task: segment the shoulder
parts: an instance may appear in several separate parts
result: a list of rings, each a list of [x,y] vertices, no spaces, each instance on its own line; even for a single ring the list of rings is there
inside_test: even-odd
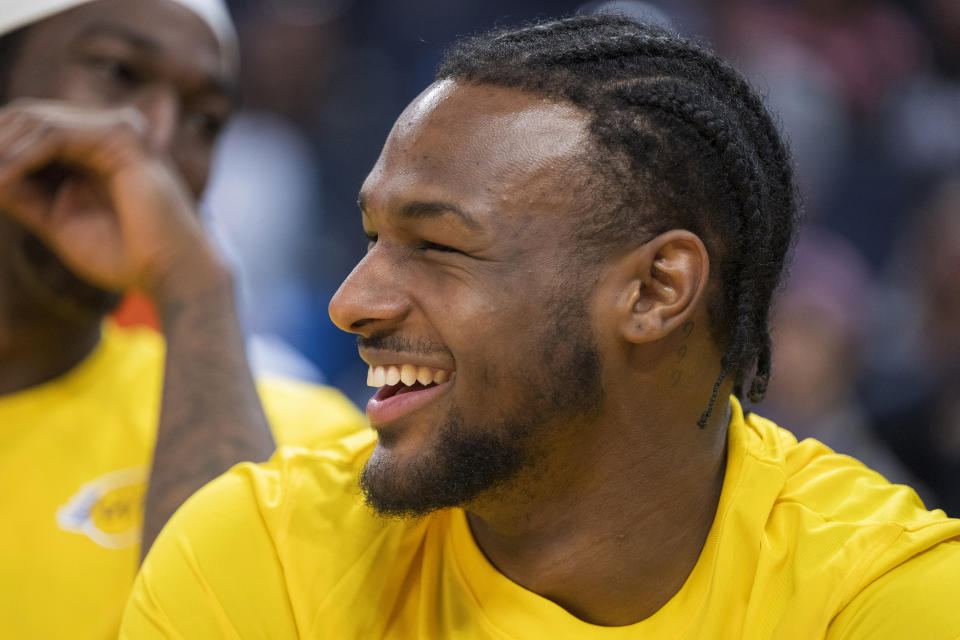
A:
[[[322,446],[354,433],[368,429],[364,415],[336,388],[274,375],[265,375],[256,380],[258,392],[278,445],[293,445],[311,448]],[[165,354],[165,345],[162,335],[152,329],[143,327],[120,327],[110,321],[104,324],[101,353],[96,356],[99,360],[97,368],[101,384],[108,385],[111,390],[124,389],[126,396],[136,396],[135,389],[154,398],[151,407],[159,402]],[[147,400],[145,396],[137,401]]]
[[[332,586],[388,524],[378,520],[366,510],[355,480],[375,441],[373,434],[364,432],[347,437],[320,450],[310,451],[298,448],[281,448],[267,464],[240,464],[199,491],[181,507],[163,530],[144,562],[125,615],[122,637],[244,637],[244,631],[271,628],[272,637],[298,637],[294,601],[301,596],[297,588],[302,576],[308,575],[317,596]],[[251,585],[256,585],[257,598],[251,598]]]
[[[763,528],[766,560],[774,564],[785,559],[793,566],[790,572],[771,571],[779,582],[789,581],[795,606],[809,612],[852,612],[844,615],[864,620],[882,612],[889,619],[896,618],[904,623],[913,616],[911,605],[898,608],[874,608],[869,615],[864,603],[900,598],[914,581],[927,580],[949,598],[960,599],[960,520],[949,518],[941,510],[928,510],[912,488],[892,483],[854,458],[836,453],[813,438],[798,442],[791,434],[763,418],[751,416],[748,421],[761,444],[751,448],[767,464],[778,469],[782,483],[769,507]],[[836,636],[840,638],[941,637],[934,635],[869,635]],[[948,577],[936,563],[941,558],[955,573]]]
[[[856,524],[864,526],[879,525],[895,525],[902,529],[921,529],[931,525],[946,524],[956,527],[960,522],[946,518],[942,511],[928,511],[912,487],[891,483],[879,473],[852,457],[836,453],[823,443],[810,438],[798,442],[790,432],[759,416],[751,415],[747,420],[763,447],[752,447],[762,452],[766,462],[780,468],[783,475],[783,484],[773,510],[801,509],[810,516],[824,522]]]
[[[266,376],[258,379],[257,386],[261,401],[278,445],[294,445],[309,448],[322,447],[357,432],[369,430],[363,414],[338,390],[331,387],[275,376]]]
[[[112,420],[130,427],[149,443],[154,437],[161,395],[165,349],[164,341],[156,331],[148,328],[122,328],[108,321],[103,323],[100,343],[91,355],[73,370],[45,388],[57,395],[58,405],[77,410],[83,405],[93,407],[101,415],[97,421],[103,424]]]
[[[155,330],[147,327],[121,327],[108,320],[103,324],[102,335],[103,342],[111,352],[125,355],[134,360],[154,360],[162,362],[165,350],[165,345],[162,335]]]
[[[274,560],[274,531],[264,516],[269,515],[271,496],[275,502],[283,492],[277,470],[244,463],[234,468],[193,495],[169,521],[152,547],[137,577],[121,626],[120,638],[166,638],[241,637],[242,629],[269,622],[278,637],[293,637],[293,621],[283,586],[283,570]],[[257,585],[257,607],[249,607],[251,585]]]
[[[939,544],[911,558],[881,576],[863,590],[835,619],[828,635],[829,640],[879,639],[912,637],[933,640],[954,640],[960,637],[960,584],[960,538]]]
[[[280,537],[292,528],[304,531],[327,520],[341,521],[346,514],[364,506],[357,484],[357,478],[376,441],[374,432],[368,429],[325,443],[323,447],[309,449],[293,446],[281,446],[267,463],[240,463],[193,495],[171,520],[170,531],[187,534],[196,540],[219,539],[225,536],[221,525],[227,517],[240,528],[261,527],[272,538]],[[310,505],[301,510],[298,505]]]
[[[103,360],[109,363],[108,368],[115,370],[121,375],[146,375],[149,382],[159,384],[162,374],[165,351],[165,344],[161,335],[154,330],[146,327],[121,327],[108,321],[103,324],[101,346]],[[142,379],[134,377],[127,380],[128,383],[140,383]]]

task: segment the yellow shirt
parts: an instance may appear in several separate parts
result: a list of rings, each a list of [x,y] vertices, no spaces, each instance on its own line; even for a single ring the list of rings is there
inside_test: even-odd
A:
[[[357,472],[371,451],[373,436],[359,433],[321,451],[282,453],[265,465],[241,464],[194,496],[175,517],[154,546],[138,578],[122,624],[122,639],[381,639],[681,639],[766,638],[779,640],[920,638],[934,640],[960,637],[960,522],[926,510],[911,489],[889,484],[876,473],[810,439],[801,443],[769,421],[751,415],[747,420],[733,400],[726,475],[716,518],[698,562],[681,590],[654,615],[633,625],[611,628],[586,624],[548,600],[511,582],[490,565],[473,541],[463,510],[446,510],[416,521],[378,519],[364,504],[356,486]]]
[[[116,639],[120,618],[138,566],[143,496],[156,433],[164,354],[162,339],[152,331],[120,329],[107,325],[101,343],[90,356],[69,373],[49,383],[0,398],[0,638]],[[362,427],[364,419],[345,397],[331,389],[276,379],[261,383],[261,395],[278,443],[317,444],[327,437],[341,437]]]

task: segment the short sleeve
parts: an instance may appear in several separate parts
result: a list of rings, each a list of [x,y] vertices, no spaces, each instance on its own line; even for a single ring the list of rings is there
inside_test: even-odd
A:
[[[275,639],[298,638],[298,633],[271,533],[264,516],[264,500],[271,501],[271,495],[263,495],[264,485],[269,486],[270,469],[243,463],[205,487],[187,501],[163,530],[147,556],[136,581],[121,624],[120,638],[124,640],[181,639]]]
[[[926,640],[960,640],[960,540],[954,539],[942,543],[912,558],[888,572],[865,589],[835,618],[828,631],[827,640],[888,640],[908,638],[922,638]]]

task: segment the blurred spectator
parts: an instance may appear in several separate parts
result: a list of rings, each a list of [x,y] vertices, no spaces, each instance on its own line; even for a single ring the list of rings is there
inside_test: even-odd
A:
[[[318,383],[324,379],[315,366],[287,343],[302,342],[303,334],[309,334],[314,315],[319,311],[313,303],[313,295],[300,273],[300,256],[309,248],[305,242],[322,211],[322,197],[315,177],[318,172],[311,148],[294,127],[277,116],[247,112],[236,117],[222,136],[211,182],[205,196],[205,207],[213,234],[235,268],[239,282],[241,315],[246,330],[254,336],[249,346],[252,367],[259,372],[289,375]]]
[[[916,474],[941,498],[941,505],[951,515],[960,515],[960,286],[956,283],[960,269],[960,176],[959,172],[939,186],[929,204],[917,214],[912,235],[906,239],[892,276],[892,283],[881,311],[886,311],[881,337],[874,350],[873,374],[869,379],[870,405],[880,431],[911,466]]]
[[[250,343],[251,364],[260,370],[290,374],[302,378],[341,383],[339,373],[356,359],[353,341],[333,327],[327,318],[326,305],[345,273],[343,266],[353,259],[355,243],[345,241],[344,234],[338,232],[339,216],[328,216],[327,172],[332,171],[323,163],[331,142],[316,132],[320,116],[331,97],[343,89],[339,75],[350,53],[343,45],[345,32],[339,18],[353,0],[326,0],[315,2],[272,0],[244,3],[238,17],[244,52],[243,76],[245,107],[224,134],[205,208],[216,236],[240,274],[242,319],[257,338]],[[348,105],[343,111],[358,110]]]
[[[757,60],[773,55],[776,59],[803,55],[821,76],[821,82],[834,86],[850,108],[860,117],[873,113],[889,91],[922,66],[924,59],[923,37],[908,17],[892,3],[882,0],[849,0],[841,3],[831,0],[798,0],[794,2],[775,2],[759,0],[738,0],[726,3],[725,44],[748,60]]]
[[[800,0],[793,2],[762,0],[737,0],[724,3],[718,39],[728,54],[753,76],[758,85],[768,89],[770,105],[782,115],[785,132],[792,145],[808,214],[854,243],[874,267],[882,266],[890,253],[893,235],[899,230],[900,211],[913,194],[900,169],[900,162],[883,143],[879,122],[884,102],[910,78],[924,69],[928,59],[925,39],[917,24],[889,0],[838,2],[831,0]]]
[[[243,77],[246,108],[258,111],[269,109],[305,130],[312,125],[316,107],[333,89],[337,71],[348,49],[344,47],[344,29],[338,19],[351,3],[345,0],[319,0],[312,3],[266,0],[252,5],[238,15],[238,26],[243,46]]]
[[[960,4],[954,0],[924,0],[919,3],[918,17],[926,27],[930,46],[931,64],[909,77],[890,98],[885,107],[883,130],[891,155],[899,159],[898,168],[908,175],[921,178],[932,174],[936,176],[960,167]]]
[[[871,427],[869,415],[858,397],[858,376],[866,342],[865,328],[869,323],[873,283],[867,264],[854,248],[835,234],[813,227],[804,230],[797,244],[787,283],[775,306],[773,320],[773,335],[775,359],[774,376],[766,398],[759,409],[761,414],[789,427],[798,438],[814,437],[838,452],[853,456],[894,482],[910,485],[919,490],[917,481]]]

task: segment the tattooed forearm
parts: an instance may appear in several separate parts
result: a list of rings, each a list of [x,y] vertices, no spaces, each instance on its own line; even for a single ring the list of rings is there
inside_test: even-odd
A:
[[[167,344],[166,368],[157,439],[145,506],[141,557],[145,554],[168,518],[196,490],[241,460],[265,460],[273,450],[273,441],[247,364],[242,333],[237,322],[231,283],[225,278],[223,285],[190,299],[163,303],[161,312]]]

